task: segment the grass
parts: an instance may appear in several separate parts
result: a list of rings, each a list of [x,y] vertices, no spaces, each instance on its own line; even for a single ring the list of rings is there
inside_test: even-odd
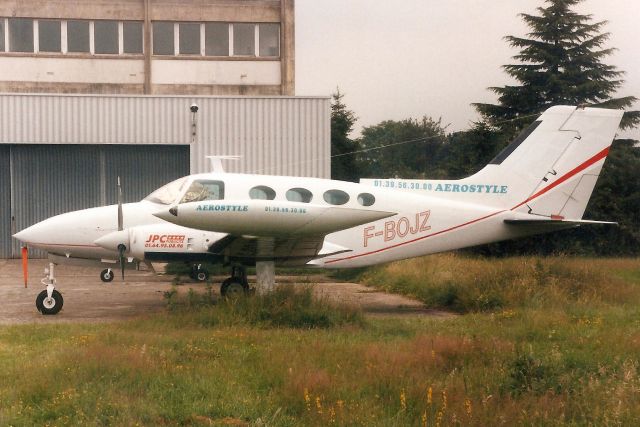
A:
[[[502,309],[525,308],[549,309],[570,305],[578,307],[585,306],[591,307],[625,303],[631,300],[638,301],[637,284],[640,280],[637,260],[627,259],[601,259],[558,257],[545,258],[535,257],[520,257],[501,259],[491,259],[450,254],[419,258],[375,267],[360,272],[354,279],[389,292],[398,292],[417,298],[431,307],[449,309],[462,313],[477,312],[490,312]]]
[[[467,314],[442,320],[425,317],[364,317],[356,311],[311,298],[309,291],[287,288],[275,296],[211,305],[207,295],[170,296],[167,313],[115,324],[69,324],[0,327],[0,425],[340,425],[407,426],[430,425],[635,425],[640,417],[640,281],[638,260],[556,259],[515,258],[499,261],[445,255],[367,271],[367,281],[378,280],[387,268],[405,272],[419,267],[424,277],[412,275],[427,287],[454,286],[461,302],[458,310]],[[492,286],[489,291],[501,302],[491,308],[473,301],[480,292],[468,277],[474,275]],[[431,295],[405,279],[407,294]],[[432,278],[440,267],[446,270],[440,273],[447,280]],[[297,317],[298,308],[313,315]],[[511,279],[500,279],[501,270]],[[524,288],[521,292],[512,281]]]

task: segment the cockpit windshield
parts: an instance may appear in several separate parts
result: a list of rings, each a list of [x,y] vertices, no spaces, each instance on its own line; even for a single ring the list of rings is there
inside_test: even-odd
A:
[[[177,198],[184,186],[186,182],[188,177],[184,177],[177,180],[173,181],[158,189],[153,192],[148,196],[144,200],[165,205],[170,205],[175,202]]]
[[[184,203],[208,200],[224,200],[224,182],[220,181],[206,180],[196,180],[191,185],[183,197],[180,203]]]

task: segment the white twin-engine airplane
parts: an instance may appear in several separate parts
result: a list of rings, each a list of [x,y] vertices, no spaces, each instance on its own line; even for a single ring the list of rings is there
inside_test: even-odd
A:
[[[257,265],[259,280],[273,284],[273,265],[344,268],[365,266],[599,222],[581,220],[624,112],[617,110],[557,106],[549,109],[485,167],[473,176],[459,180],[362,179],[360,184],[324,179],[224,173],[217,168],[212,173],[187,176],[163,186],[138,203],[100,207],[55,216],[21,231],[14,236],[28,245],[48,251],[51,263],[43,283],[46,287],[35,302],[42,314],[55,314],[62,308],[63,298],[55,288],[54,264],[73,259],[120,262],[124,272],[125,258],[141,262],[177,260],[194,263],[208,261],[231,266],[232,274],[221,286],[222,295],[245,292],[248,288],[244,267]],[[104,282],[113,279],[113,270],[107,269],[100,274]]]

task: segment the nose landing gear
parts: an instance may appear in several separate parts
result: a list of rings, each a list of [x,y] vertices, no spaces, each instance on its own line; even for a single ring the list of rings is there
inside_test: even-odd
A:
[[[196,280],[200,282],[204,282],[208,280],[209,274],[202,264],[194,264],[191,271],[190,276],[193,280]]]
[[[112,269],[109,268],[104,270],[100,273],[100,278],[102,282],[108,283],[114,280],[114,274]]]
[[[49,262],[49,268],[44,270],[46,275],[40,282],[47,288],[39,293],[36,299],[36,307],[38,311],[44,315],[55,315],[62,309],[64,301],[62,295],[55,288],[56,281],[54,273],[54,264]]]

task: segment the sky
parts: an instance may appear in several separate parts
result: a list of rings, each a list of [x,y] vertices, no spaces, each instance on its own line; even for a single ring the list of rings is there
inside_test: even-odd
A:
[[[500,65],[513,63],[511,57],[519,51],[510,47],[504,39],[506,35],[525,36],[529,29],[519,17],[519,13],[536,14],[536,8],[543,5],[543,0],[296,0],[296,95],[331,95],[339,87],[348,108],[359,117],[353,137],[363,128],[389,119],[396,120],[427,115],[435,119],[441,118],[448,131],[464,130],[479,117],[470,104],[476,102],[497,102],[496,96],[486,88],[513,83]],[[585,0],[574,9],[579,13],[593,15],[593,21],[609,21],[603,30],[612,33],[606,47],[615,47],[617,51],[603,61],[626,73],[618,96],[640,96],[640,0]],[[631,130],[619,135],[640,140],[640,130]]]

